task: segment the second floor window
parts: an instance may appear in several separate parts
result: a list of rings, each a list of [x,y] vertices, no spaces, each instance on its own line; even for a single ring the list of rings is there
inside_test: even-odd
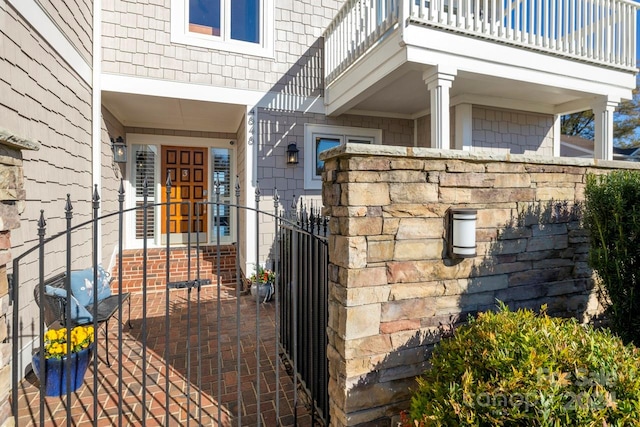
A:
[[[274,0],[171,0],[171,41],[175,43],[265,57],[273,57],[274,19]]]
[[[260,43],[261,29],[260,30],[261,6],[259,0],[189,0],[189,10],[188,14],[189,32],[219,37],[223,39],[229,39],[253,43]]]

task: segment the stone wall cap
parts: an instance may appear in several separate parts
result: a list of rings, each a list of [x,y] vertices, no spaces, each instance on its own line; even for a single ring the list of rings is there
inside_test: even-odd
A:
[[[36,151],[40,149],[40,145],[37,141],[24,137],[19,136],[8,130],[4,128],[0,127],[0,144],[23,150],[34,150]]]
[[[485,162],[495,162],[541,164],[569,166],[589,167],[615,169],[627,169],[640,170],[640,162],[634,162],[614,160],[610,161],[606,160],[565,157],[553,157],[529,154],[508,154],[476,151],[472,152],[451,149],[447,150],[417,147],[406,147],[353,143],[348,143],[334,147],[319,154],[319,158],[323,160],[354,155],[379,156],[406,157],[426,159],[446,159]]]

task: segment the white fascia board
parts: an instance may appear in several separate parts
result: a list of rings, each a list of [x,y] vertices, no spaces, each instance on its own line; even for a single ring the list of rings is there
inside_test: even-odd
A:
[[[348,115],[355,115],[375,117],[393,118],[397,119],[414,120],[413,114],[393,113],[389,113],[382,111],[368,110],[352,109],[348,111]]]
[[[318,113],[325,114],[324,101],[322,97],[309,97],[271,92],[266,92],[188,83],[104,73],[101,76],[101,89],[104,91],[171,98],[242,105],[257,107],[273,110]]]
[[[411,115],[411,119],[416,120],[422,117],[423,117],[427,116],[431,114],[431,110],[430,108],[426,108],[426,109],[421,110]],[[455,105],[449,105],[452,107]]]
[[[550,86],[622,98],[627,98],[635,86],[635,76],[633,72],[609,69],[602,66],[585,63],[548,54],[501,44],[483,39],[461,36],[451,32],[441,31],[410,25],[405,31],[405,41],[407,45],[407,60],[427,65],[447,65],[461,71]]]
[[[453,97],[450,104],[453,107],[459,104],[469,104],[513,110],[518,110],[543,114],[554,114],[555,111],[553,105],[508,98],[494,97],[479,95],[466,94]]]
[[[102,90],[106,91],[171,98],[204,101],[213,101],[223,103],[247,105],[257,105],[266,93],[256,91],[212,86],[138,77],[102,73]]]
[[[80,77],[84,80],[87,85],[92,86],[92,67],[82,56],[60,29],[43,9],[36,0],[7,0],[16,10],[42,37]]]
[[[592,109],[594,102],[596,102],[598,98],[596,97],[592,97],[585,100],[583,99],[569,102],[558,105],[554,108],[554,114],[565,115],[584,111]]]

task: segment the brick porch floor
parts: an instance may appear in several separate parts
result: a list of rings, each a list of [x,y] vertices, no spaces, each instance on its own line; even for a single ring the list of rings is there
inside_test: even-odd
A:
[[[238,359],[237,342],[235,289],[227,287],[221,288],[221,335],[217,334],[216,286],[204,286],[200,296],[200,311],[202,346],[200,361],[202,368],[201,384],[198,388],[198,353],[192,347],[190,376],[187,370],[187,338],[194,348],[197,344],[197,290],[191,290],[190,307],[187,289],[171,290],[169,300],[170,332],[169,355],[169,402],[168,415],[165,409],[166,386],[165,345],[165,292],[148,293],[147,300],[146,426],[165,425],[176,426],[199,425],[198,402],[201,398],[201,424],[209,426],[237,426],[237,362],[241,362],[242,426],[257,425],[256,366],[256,303],[249,295],[240,297],[241,350]],[[109,426],[118,424],[118,368],[122,365],[122,425],[142,425],[142,407],[142,294],[133,294],[132,299],[131,320],[133,329],[123,326],[122,361],[118,360],[117,320],[109,322],[111,367],[107,366],[105,359],[104,337],[101,330],[99,336],[98,390],[93,389],[93,363],[85,377],[85,383],[71,395],[72,403],[71,417],[73,426],[90,425]],[[276,356],[274,306],[272,302],[261,305],[260,322],[261,418],[263,426],[276,426],[276,408],[275,395],[276,369],[280,369],[280,421],[282,426],[294,426],[294,383]],[[39,383],[32,372],[19,386],[19,412],[16,425],[22,426],[39,425]],[[45,426],[66,426],[65,397],[45,397]],[[304,394],[299,391],[297,401],[298,426],[313,425]],[[217,343],[219,338],[222,348],[222,396],[218,395]],[[97,395],[98,419],[94,420],[94,395]],[[218,422],[218,403],[221,403],[222,419]]]

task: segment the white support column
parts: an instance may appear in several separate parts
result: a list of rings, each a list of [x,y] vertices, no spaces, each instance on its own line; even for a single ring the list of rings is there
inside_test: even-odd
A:
[[[561,115],[554,115],[553,132],[553,157],[561,157],[561,153]]]
[[[613,160],[613,113],[618,104],[618,102],[606,99],[593,105],[595,133],[594,159]]]
[[[473,140],[472,137],[473,132],[472,109],[472,104],[462,103],[455,106],[455,133],[454,148],[458,150],[469,151],[471,150]]]
[[[430,104],[431,118],[431,147],[446,150],[450,149],[450,112],[449,114],[450,102],[449,90],[457,73],[456,69],[446,69],[439,66],[423,73],[423,78],[430,92],[431,106]]]
[[[256,258],[256,248],[259,243],[259,238],[255,233],[256,214],[255,210],[259,207],[255,200],[255,192],[258,185],[257,179],[258,145],[259,131],[257,106],[247,106],[246,115],[246,125],[245,178],[245,188],[240,190],[246,193],[245,197],[246,211],[244,228],[245,234],[245,243],[244,254],[241,253],[241,262],[244,262],[244,273],[248,276],[256,267],[258,261]],[[236,248],[240,251],[240,245]]]

